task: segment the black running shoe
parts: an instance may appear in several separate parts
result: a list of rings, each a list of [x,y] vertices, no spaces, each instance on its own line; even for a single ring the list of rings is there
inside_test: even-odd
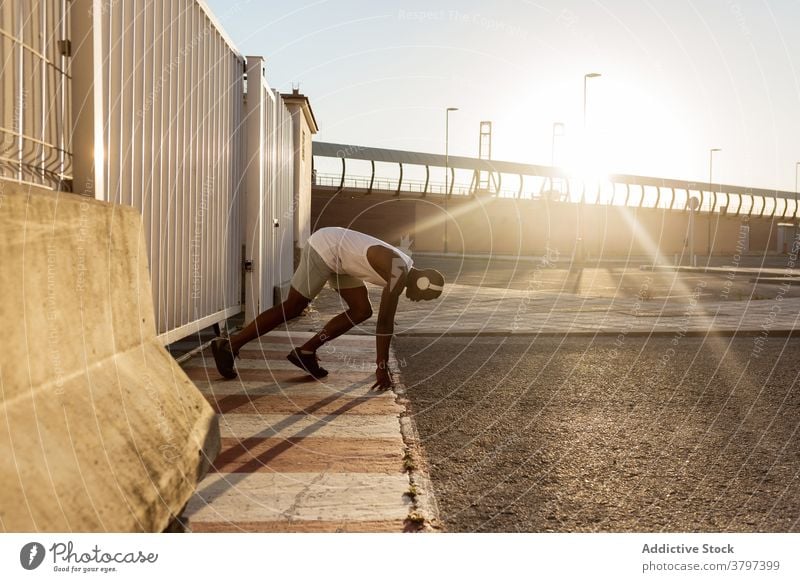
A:
[[[211,346],[217,369],[222,376],[227,379],[232,379],[237,377],[237,373],[234,366],[235,355],[232,351],[230,341],[226,338],[218,337],[212,340]]]
[[[296,348],[286,356],[288,361],[299,368],[305,371],[317,379],[321,378],[327,375],[328,371],[321,367],[320,368],[316,354],[305,354],[301,353],[300,349]]]

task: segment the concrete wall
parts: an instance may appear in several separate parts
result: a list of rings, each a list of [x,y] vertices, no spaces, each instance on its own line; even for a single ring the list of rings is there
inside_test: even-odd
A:
[[[453,197],[448,201],[446,214],[444,201],[438,197],[396,197],[386,194],[346,191],[336,194],[335,189],[315,188],[312,207],[312,230],[325,226],[345,226],[371,234],[397,245],[403,236],[411,236],[414,251],[442,252],[447,229],[447,252],[472,254],[541,255],[549,248],[558,251],[562,257],[571,257],[581,221],[585,254],[590,257],[617,258],[650,255],[657,251],[669,258],[683,251],[689,232],[689,212],[588,205],[581,208],[577,204],[510,199]],[[711,235],[715,254],[735,254],[738,241],[742,224],[750,225],[750,252],[762,252],[776,249],[777,239],[771,220],[717,215],[711,217]],[[694,239],[695,254],[706,255],[709,237],[709,218],[699,213],[695,218]]]
[[[315,195],[313,199],[311,218],[312,231],[327,226],[341,226],[354,229],[380,238],[392,244],[400,245],[404,236],[413,236],[415,231],[415,209],[425,206],[413,200],[407,200],[384,196],[358,196],[354,197],[347,195],[334,196],[326,195],[319,196]]]

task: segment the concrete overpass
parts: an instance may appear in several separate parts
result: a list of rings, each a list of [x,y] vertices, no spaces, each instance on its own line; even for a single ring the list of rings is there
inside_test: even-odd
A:
[[[316,227],[345,224],[399,244],[404,240],[413,239],[415,251],[489,254],[540,255],[557,248],[562,254],[614,258],[640,256],[689,263],[691,256],[789,252],[796,231],[797,195],[791,192],[645,176],[615,174],[592,180],[578,178],[557,167],[369,147],[315,141],[314,146],[314,202],[311,215]]]

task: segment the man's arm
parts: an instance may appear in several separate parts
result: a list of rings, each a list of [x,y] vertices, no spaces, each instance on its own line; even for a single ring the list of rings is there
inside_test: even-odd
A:
[[[405,288],[407,273],[406,263],[386,247],[372,247],[367,256],[376,271],[389,282],[382,292],[376,328],[376,386],[383,388],[391,388],[391,381],[388,371],[388,363],[389,353],[394,327],[394,322],[399,298]]]
[[[393,288],[391,284],[385,287],[382,294],[379,309],[376,330],[377,334],[376,341],[377,364],[385,366],[388,360],[389,350],[393,333],[394,321],[399,298],[405,286],[405,282],[406,272],[404,268],[398,278],[398,282]]]

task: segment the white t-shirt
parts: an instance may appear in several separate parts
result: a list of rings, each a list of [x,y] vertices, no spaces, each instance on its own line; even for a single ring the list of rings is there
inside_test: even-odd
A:
[[[372,267],[367,258],[367,250],[372,246],[380,245],[392,249],[405,263],[408,270],[414,264],[410,257],[395,247],[369,235],[356,231],[338,227],[326,227],[316,231],[309,237],[308,242],[330,268],[338,274],[346,274],[376,285],[386,286],[388,282],[383,279]]]

